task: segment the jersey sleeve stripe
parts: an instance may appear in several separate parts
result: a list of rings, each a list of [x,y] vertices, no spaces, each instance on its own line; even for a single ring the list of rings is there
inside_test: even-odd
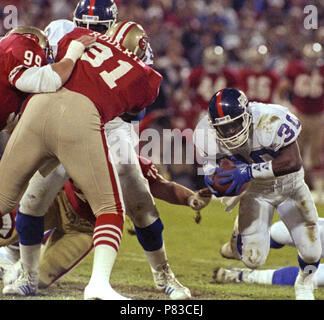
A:
[[[16,81],[18,80],[22,73],[19,72],[27,68],[23,65],[18,65],[20,66],[16,66],[10,73],[8,79],[11,85],[15,85]],[[19,77],[18,75],[19,73]]]

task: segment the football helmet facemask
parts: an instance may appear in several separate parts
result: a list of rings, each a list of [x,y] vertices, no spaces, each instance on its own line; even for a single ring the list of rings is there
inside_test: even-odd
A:
[[[13,29],[9,31],[6,35],[7,36],[11,34],[20,34],[34,41],[45,51],[47,59],[49,60],[53,59],[52,52],[51,48],[50,48],[48,39],[45,33],[40,29],[36,27],[30,26],[20,26],[18,27]]]
[[[79,27],[84,27],[95,31],[104,34],[117,20],[118,14],[118,10],[116,5],[113,0],[81,0],[77,5],[74,12],[73,22]]]
[[[245,94],[239,90],[231,88],[225,88],[215,93],[211,99],[208,106],[208,116],[211,127],[216,131],[216,139],[228,149],[235,149],[243,145],[248,140],[249,134],[249,130],[251,123],[251,116],[247,109],[248,104],[248,100]]]
[[[107,35],[122,46],[135,54],[139,58],[144,61],[146,52],[149,47],[148,37],[145,31],[141,25],[134,22],[128,21],[122,21],[115,24],[107,31],[106,35]]]

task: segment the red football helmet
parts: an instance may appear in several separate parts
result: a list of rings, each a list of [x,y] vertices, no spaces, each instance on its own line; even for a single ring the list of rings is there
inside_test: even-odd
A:
[[[33,40],[34,41],[45,51],[46,55],[47,58],[52,59],[53,59],[52,55],[52,51],[49,45],[49,42],[47,37],[45,33],[40,29],[36,27],[30,26],[19,26],[19,27],[12,29],[5,35],[8,36],[12,34],[19,34],[23,35],[28,38]]]

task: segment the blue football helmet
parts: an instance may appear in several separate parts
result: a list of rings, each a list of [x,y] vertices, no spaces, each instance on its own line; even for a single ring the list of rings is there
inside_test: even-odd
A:
[[[74,12],[74,16],[73,20],[76,25],[80,27],[84,27],[104,34],[116,21],[118,16],[118,10],[116,5],[113,0],[81,0],[77,5]]]
[[[248,140],[251,121],[251,116],[247,109],[248,104],[248,100],[246,96],[242,91],[232,88],[225,88],[215,93],[210,100],[208,107],[208,115],[210,124],[216,131],[216,139],[220,141],[227,149],[234,149],[240,147]]]

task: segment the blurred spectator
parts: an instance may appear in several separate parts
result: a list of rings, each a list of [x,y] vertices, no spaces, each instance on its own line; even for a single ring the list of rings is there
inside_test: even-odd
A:
[[[303,48],[301,58],[291,62],[288,66],[284,77],[281,81],[279,90],[281,95],[288,94],[292,94],[292,103],[295,108],[295,113],[301,122],[302,130],[298,140],[301,154],[305,162],[306,176],[306,181],[311,189],[314,188],[311,176],[311,170],[318,169],[323,165],[322,160],[322,155],[324,132],[324,72],[323,49],[321,44],[312,42],[306,44]],[[292,125],[300,125],[292,123]]]
[[[240,75],[240,85],[241,90],[245,93],[250,101],[256,101],[268,104],[274,102],[274,98],[276,91],[279,79],[279,75],[273,70],[271,70],[269,63],[269,57],[270,55],[268,47],[264,44],[256,46],[252,46],[251,48],[245,50],[243,54],[246,67],[241,70]]]
[[[174,122],[177,121],[179,125],[173,125],[182,129],[189,128],[193,130],[202,116],[204,116],[207,110],[210,97],[216,92],[226,87],[236,87],[238,83],[238,76],[235,71],[227,67],[227,54],[223,47],[211,45],[205,48],[203,52],[202,63],[201,65],[192,69],[189,76],[184,80],[181,92],[178,97],[178,100],[175,106],[169,106],[174,108]]]

